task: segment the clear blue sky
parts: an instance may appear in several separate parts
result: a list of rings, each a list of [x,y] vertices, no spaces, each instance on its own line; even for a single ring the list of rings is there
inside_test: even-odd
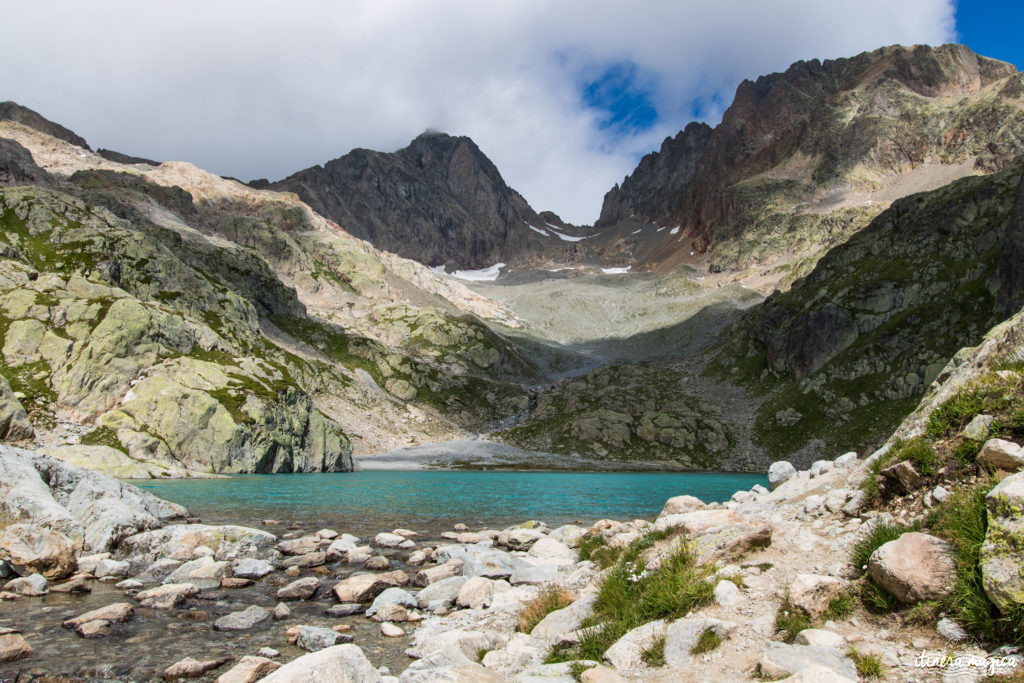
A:
[[[980,54],[1012,63],[1020,69],[1024,67],[1024,0],[961,0],[957,3],[956,26],[959,41]]]

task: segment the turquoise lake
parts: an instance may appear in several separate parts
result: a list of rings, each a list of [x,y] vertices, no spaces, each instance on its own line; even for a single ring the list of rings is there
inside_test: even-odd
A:
[[[656,516],[667,498],[688,493],[708,502],[728,500],[735,491],[768,484],[765,476],[759,474],[471,471],[377,471],[334,474],[246,475],[216,480],[149,480],[132,482],[159,496],[186,506],[206,523],[235,523],[253,526],[268,518],[309,526],[318,525],[358,534],[374,533],[399,526],[426,531],[448,529],[458,521],[475,526],[502,526],[535,518],[551,525],[608,518],[623,520]]]

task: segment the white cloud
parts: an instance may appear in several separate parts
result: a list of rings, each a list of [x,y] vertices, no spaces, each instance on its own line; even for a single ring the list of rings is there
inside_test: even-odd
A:
[[[803,0],[623,3],[619,0],[476,2],[469,0],[408,1],[252,0],[192,0],[23,2],[0,0],[0,12],[8,29],[0,46],[5,78],[0,98],[17,100],[83,135],[93,145],[160,159],[183,159],[226,176],[277,178],[361,146],[391,152],[428,127],[471,136],[513,185],[539,210],[548,208],[577,223],[594,221],[604,192],[633,168],[637,155],[656,148],[690,120],[693,100],[704,102],[706,117],[715,122],[741,79],[780,70],[796,59],[843,57],[890,43],[940,43],[954,37],[952,0]],[[656,126],[640,134],[613,137],[600,127],[601,113],[581,106],[580,81],[613,62],[632,60],[656,86],[651,96],[661,115]]]

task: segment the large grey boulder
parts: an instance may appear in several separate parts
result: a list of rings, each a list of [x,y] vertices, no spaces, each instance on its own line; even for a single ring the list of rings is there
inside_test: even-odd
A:
[[[413,608],[417,607],[417,598],[403,588],[393,587],[385,590],[374,599],[370,606],[365,612],[365,616],[370,617],[374,616],[381,605],[387,603]]]
[[[473,545],[449,545],[438,548],[436,554],[437,562],[446,563],[452,560],[459,560],[463,561],[462,575],[469,577],[477,576],[494,579],[510,577],[520,563],[517,559],[507,552],[496,548]]]
[[[276,591],[278,600],[307,600],[312,598],[316,595],[320,588],[320,582],[318,578],[314,576],[299,578]]]
[[[985,542],[982,547],[980,562],[984,588],[990,600],[1003,612],[1024,605],[1024,578],[1021,574],[1021,558],[1024,551],[1024,473],[1016,473],[1005,478],[989,492],[986,498],[988,525]]]
[[[380,675],[359,647],[352,643],[332,646],[300,657],[286,664],[262,680],[266,683],[304,683],[310,681],[321,683],[378,683],[382,680]]]
[[[231,613],[220,618],[214,623],[214,629],[220,631],[238,631],[251,629],[260,623],[270,619],[271,612],[262,607],[255,605],[251,605],[244,610]]]
[[[417,605],[421,608],[426,608],[432,603],[439,601],[450,604],[454,602],[464,585],[469,579],[469,577],[461,576],[456,576],[436,582],[424,588],[416,595]]]
[[[104,475],[37,453],[0,445],[0,515],[11,522],[30,523],[65,534],[76,547],[88,553],[111,551],[122,539],[142,531],[184,519],[187,513],[185,508],[158,498],[138,488]]]
[[[256,580],[264,577],[274,571],[274,565],[267,561],[254,558],[243,558],[233,564],[232,571],[232,576],[239,578],[243,578]]]
[[[676,496],[667,500],[658,516],[659,518],[671,515],[682,514],[704,509],[707,505],[698,498],[688,495]]]
[[[776,461],[770,465],[768,472],[769,489],[773,490],[777,488],[797,474],[795,467],[789,461]]]
[[[939,538],[919,532],[907,532],[897,539],[884,544],[873,553],[869,560],[869,571],[872,579],[902,602],[909,604],[930,600],[936,600],[947,595],[951,592],[956,569],[951,546]]]

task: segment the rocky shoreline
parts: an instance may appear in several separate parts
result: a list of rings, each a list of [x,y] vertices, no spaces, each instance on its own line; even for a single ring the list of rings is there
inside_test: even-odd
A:
[[[432,539],[407,529],[384,531],[371,538],[268,520],[253,520],[260,528],[206,525],[187,517],[188,511],[121,482],[33,452],[0,446],[3,517],[10,522],[0,536],[5,581],[0,626],[0,677],[9,680],[141,680],[197,678],[222,681],[488,681],[749,680],[753,677],[835,681],[862,679],[861,663],[868,657],[889,680],[975,680],[986,672],[968,666],[951,679],[949,669],[922,666],[928,653],[943,653],[1012,670],[1018,659],[1009,649],[982,648],[949,618],[924,626],[856,607],[837,611],[835,601],[850,592],[861,572],[848,561],[851,548],[881,525],[910,522],[921,513],[904,499],[888,513],[871,508],[861,487],[885,449],[862,461],[853,452],[801,472],[779,462],[769,472],[772,491],[758,485],[723,504],[706,504],[690,496],[672,497],[656,520],[601,520],[589,526],[567,525],[552,529],[535,520],[507,528],[470,530],[461,525]],[[637,550],[630,580],[642,588],[684,551],[703,598],[684,615],[632,625],[596,658],[556,661],[592,637],[609,584],[632,550]],[[907,533],[872,554],[870,576],[906,602],[917,602],[943,590],[944,542],[922,533]],[[990,496],[1010,497],[1001,510],[1019,510],[1024,473],[1008,476]],[[795,638],[786,638],[786,610],[807,618]],[[186,642],[191,652],[165,645],[168,635]],[[102,650],[103,663],[74,653]],[[706,635],[716,647],[694,655]],[[930,506],[943,495],[938,488],[925,494]]]

